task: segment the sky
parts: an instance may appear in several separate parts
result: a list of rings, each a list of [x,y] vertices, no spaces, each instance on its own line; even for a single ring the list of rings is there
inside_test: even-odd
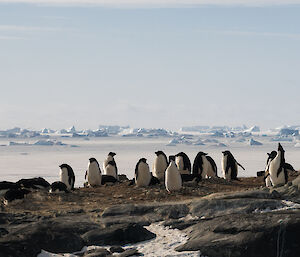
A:
[[[265,128],[300,124],[299,116],[300,104],[300,0],[264,0],[260,1],[236,0],[164,0],[109,0],[0,0],[0,130],[17,126],[25,128],[67,128],[74,125],[78,128],[97,128],[99,124],[114,125],[129,125],[133,127],[159,127],[178,129],[183,126],[204,125],[223,125],[236,126],[244,124],[250,126],[255,124]]]

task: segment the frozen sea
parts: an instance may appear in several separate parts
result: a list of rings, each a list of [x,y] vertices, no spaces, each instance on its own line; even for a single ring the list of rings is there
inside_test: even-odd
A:
[[[154,152],[158,150],[162,150],[168,155],[172,155],[182,151],[188,154],[192,162],[199,151],[207,152],[216,161],[218,168],[218,174],[221,175],[221,165],[222,151],[229,149],[233,153],[235,157],[246,169],[246,171],[239,170],[239,176],[256,176],[256,172],[264,169],[267,156],[266,153],[277,149],[277,142],[271,142],[269,137],[267,138],[260,137],[254,139],[264,143],[260,146],[253,146],[247,145],[247,142],[236,142],[237,140],[233,138],[218,138],[219,142],[228,145],[225,147],[219,146],[215,143],[207,143],[204,145],[196,145],[178,144],[175,146],[166,146],[171,139],[163,137],[156,138],[136,137],[123,137],[117,136],[113,137],[91,138],[87,140],[83,138],[58,138],[56,139],[68,145],[63,146],[57,145],[50,146],[32,145],[8,145],[10,141],[33,144],[38,139],[10,139],[4,138],[0,139],[0,180],[16,181],[22,178],[28,178],[38,176],[42,176],[51,183],[59,179],[59,165],[63,163],[67,163],[72,166],[76,177],[75,187],[83,187],[85,171],[87,167],[89,158],[94,157],[99,161],[101,168],[103,160],[107,157],[108,152],[112,151],[118,153],[115,157],[119,170],[119,174],[126,174],[129,178],[133,178],[135,166],[139,158],[146,157],[151,168],[155,156]],[[300,170],[300,148],[295,147],[296,142],[281,142],[286,152],[286,161],[292,164],[296,170]]]

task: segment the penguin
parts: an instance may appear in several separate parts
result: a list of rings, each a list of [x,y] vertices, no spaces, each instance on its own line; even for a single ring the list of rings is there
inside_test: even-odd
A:
[[[117,173],[117,167],[115,161],[109,161],[105,167],[105,171],[104,174],[107,175],[114,177],[116,179],[118,178]]]
[[[6,192],[4,196],[4,204],[6,205],[10,202],[17,199],[23,199],[25,196],[26,195],[30,193],[31,191],[27,189],[22,188],[18,188],[16,189],[11,189]]]
[[[110,183],[115,183],[119,181],[113,176],[107,175],[102,175],[101,178],[101,184],[104,185]]]
[[[137,163],[135,169],[135,184],[139,187],[146,187],[150,184],[151,178],[152,177],[150,171],[149,166],[146,161],[148,161],[144,158],[141,158]]]
[[[285,159],[284,154],[285,152],[281,144],[279,142],[278,147],[278,151],[276,157],[272,160],[270,162],[269,169],[270,179],[273,186],[275,186],[281,184],[286,184],[288,180],[288,176],[287,169],[285,166]]]
[[[203,152],[199,152],[196,156],[194,160],[192,173],[195,175],[197,174],[200,175],[201,178],[205,178],[209,177],[209,178],[213,177],[217,177],[217,167],[214,161],[208,154]]]
[[[62,164],[58,167],[60,167],[60,181],[64,183],[67,186],[68,190],[74,190],[75,176],[75,175],[73,171],[72,167],[67,164]]]
[[[268,156],[265,169],[264,176],[265,183],[267,187],[271,187],[272,185],[272,183],[270,177],[269,170],[270,162],[276,157],[277,153],[276,151],[272,151],[271,153],[267,153]]]
[[[165,172],[168,166],[168,161],[167,157],[163,151],[155,151],[156,157],[153,164],[153,175],[159,179],[160,180],[164,180],[165,176]]]
[[[158,184],[160,184],[160,181],[157,177],[153,176],[152,171],[151,173],[151,179],[149,185],[150,186]]]
[[[3,196],[8,190],[13,189],[17,189],[19,187],[16,183],[12,182],[5,181],[1,181],[0,184],[0,196]]]
[[[69,193],[68,188],[66,184],[60,181],[55,181],[57,182],[53,182],[50,187],[49,192],[50,193]]]
[[[215,162],[212,157],[208,156],[206,156],[206,158],[208,161],[210,165],[209,166],[208,172],[207,172],[209,177],[218,177],[217,172],[217,166]]]
[[[165,185],[166,189],[169,193],[171,192],[180,190],[182,187],[182,180],[181,175],[174,161],[172,160],[171,160],[169,165],[166,170],[165,175]]]
[[[50,187],[50,183],[45,180],[44,178],[40,177],[35,177],[37,178],[26,179],[22,179],[16,182],[16,183],[20,188],[35,189],[47,189]]]
[[[227,150],[228,151],[223,151],[222,166],[223,173],[224,179],[229,180],[237,180],[238,166],[240,166],[244,171],[245,169],[242,165],[237,162],[231,152]]]
[[[109,152],[109,153],[106,159],[104,160],[103,165],[103,174],[106,175],[114,176],[117,180],[118,178],[118,169],[116,163],[114,159],[114,156],[117,154],[113,152]],[[112,170],[111,166],[115,167]],[[107,169],[107,167],[109,164],[110,166]],[[111,162],[111,164],[108,163]]]
[[[183,152],[181,152],[175,155],[175,162],[180,173],[183,174],[191,174],[191,163],[189,157]]]
[[[89,161],[88,168],[85,175],[85,179],[87,179],[89,185],[93,187],[94,186],[100,186],[102,178],[101,171],[98,161],[94,158],[90,158]]]

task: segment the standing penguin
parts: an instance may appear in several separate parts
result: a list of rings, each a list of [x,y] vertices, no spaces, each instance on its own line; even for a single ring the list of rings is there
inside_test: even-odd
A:
[[[1,181],[0,184],[0,196],[3,196],[7,191],[11,189],[16,189],[20,187],[16,184],[17,183],[5,181]]]
[[[168,161],[167,157],[163,151],[155,151],[156,157],[153,164],[153,176],[157,177],[160,180],[164,180],[165,176],[165,172],[168,166]]]
[[[181,174],[191,174],[191,163],[189,157],[183,152],[181,152],[175,155],[175,162],[177,166],[180,173]]]
[[[223,154],[222,163],[222,167],[224,179],[229,180],[238,180],[237,178],[238,170],[238,166],[240,166],[244,171],[245,169],[242,165],[237,162],[231,152],[227,150],[222,152]]]
[[[66,185],[68,190],[74,190],[75,176],[74,172],[73,171],[72,167],[67,164],[63,164],[59,166],[60,168],[60,181]]]
[[[152,176],[150,172],[149,165],[145,162],[148,161],[144,158],[141,158],[136,165],[135,172],[135,182],[138,187],[145,187],[149,185],[151,180]]]
[[[182,185],[182,179],[179,171],[174,161],[172,160],[171,160],[169,165],[166,170],[165,175],[165,183],[166,189],[168,192],[177,191],[181,189]]]
[[[114,159],[114,156],[117,154],[113,152],[109,152],[109,153],[106,159],[104,160],[103,165],[103,172],[105,175],[109,175],[115,177],[117,180],[118,178],[118,169],[116,163]],[[110,165],[111,166],[107,168],[108,165]],[[114,168],[111,167],[113,166]]]
[[[273,186],[272,185],[271,179],[270,178],[269,169],[271,161],[276,157],[277,153],[276,151],[272,151],[271,153],[267,153],[268,157],[265,169],[265,175],[264,177],[266,186],[269,187]]]
[[[214,161],[208,154],[203,152],[199,152],[196,156],[194,160],[193,167],[193,172],[192,170],[193,175],[197,175],[202,178],[211,177],[217,177],[217,167]]]
[[[117,167],[115,161],[109,161],[106,166],[105,169],[105,175],[111,176],[115,178],[116,179],[118,179],[117,172]]]
[[[98,161],[94,158],[90,158],[89,161],[88,168],[86,172],[85,178],[87,179],[89,185],[93,187],[94,186],[100,186],[101,184],[102,177],[100,167]]]
[[[278,151],[276,157],[272,160],[270,162],[269,169],[270,179],[273,186],[280,185],[278,184],[283,184],[287,183],[288,179],[287,168],[286,170],[285,163],[284,150],[280,143],[278,145]]]

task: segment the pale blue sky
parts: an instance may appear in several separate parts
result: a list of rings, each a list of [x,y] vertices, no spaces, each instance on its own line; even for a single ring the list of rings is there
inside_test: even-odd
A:
[[[134,127],[165,127],[175,129],[185,125],[248,125],[257,124],[265,128],[288,124],[299,124],[300,94],[300,5],[272,5],[272,1],[266,1],[266,5],[257,6],[231,5],[229,0],[227,5],[194,5],[191,9],[179,4],[174,0],[159,8],[148,7],[151,0],[145,1],[147,5],[134,6],[129,4],[120,6],[90,5],[91,6],[78,5],[80,1],[64,0],[65,5],[38,5],[22,3],[4,3],[0,0],[0,129],[16,126],[35,128],[49,127],[56,128],[69,127],[74,124],[77,128],[96,128],[100,124],[111,124],[130,125]],[[10,2],[34,2],[28,0]],[[288,1],[296,3],[300,1]]]

